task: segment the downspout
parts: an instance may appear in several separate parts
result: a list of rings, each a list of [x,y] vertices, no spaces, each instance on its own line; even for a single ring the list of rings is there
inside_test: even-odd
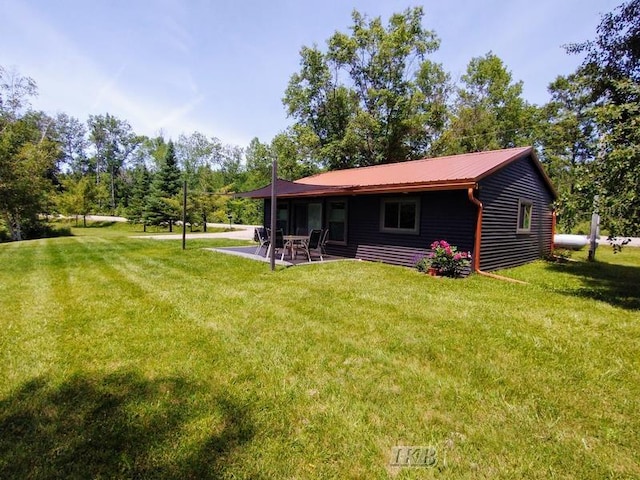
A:
[[[478,212],[475,231],[474,250],[472,266],[473,266],[473,271],[480,273],[480,253],[481,243],[482,227],[483,205],[474,195],[474,187],[468,187],[468,197],[471,202],[475,204],[478,208]]]
[[[474,246],[473,261],[472,263],[473,271],[477,274],[488,277],[520,284],[527,284],[526,282],[502,276],[480,270],[480,256],[482,232],[483,205],[481,201],[474,196],[474,187],[468,187],[468,199],[478,207],[478,213],[476,223]]]
[[[554,208],[552,211],[552,224],[551,235],[550,250],[551,248],[550,254],[553,255],[554,247],[554,242],[556,230],[556,220],[557,222],[556,216],[556,212]]]

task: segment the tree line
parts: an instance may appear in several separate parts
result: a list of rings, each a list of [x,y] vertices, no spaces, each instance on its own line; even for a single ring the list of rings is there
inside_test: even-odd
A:
[[[533,144],[559,193],[556,206],[561,230],[574,231],[597,207],[610,234],[640,235],[640,63],[640,0],[630,0],[602,17],[594,39],[566,46],[567,55],[582,55],[583,62],[571,75],[559,76],[549,85],[549,102],[539,107],[523,99],[523,82],[514,80],[506,64],[493,52],[471,59],[460,81],[454,81],[442,65],[429,58],[441,43],[435,32],[425,28],[423,8],[410,8],[383,21],[354,11],[350,31],[333,33],[323,49],[315,45],[300,49],[300,70],[291,76],[282,101],[293,123],[267,143],[255,138],[245,147],[223,144],[219,139],[196,132],[174,138],[137,136],[127,121],[108,114],[91,116],[84,122],[62,113],[54,117],[31,109],[30,101],[38,91],[34,80],[0,67],[0,209],[5,227],[12,239],[28,238],[38,226],[38,214],[58,212],[69,215],[96,213],[120,214],[145,225],[170,224],[181,216],[180,184],[186,180],[189,189],[188,210],[190,223],[226,222],[230,214],[235,222],[260,223],[262,207],[249,199],[234,199],[228,194],[268,185],[272,159],[278,158],[280,177],[292,180],[321,171]]]

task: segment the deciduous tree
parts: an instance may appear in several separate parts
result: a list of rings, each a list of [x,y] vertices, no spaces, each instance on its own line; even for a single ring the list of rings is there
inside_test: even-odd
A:
[[[537,115],[536,108],[525,101],[522,96],[522,82],[513,82],[512,76],[500,58],[490,52],[484,56],[473,58],[468,65],[466,72],[462,77],[462,84],[457,90],[457,96],[447,130],[438,141],[433,151],[439,154],[454,154],[513,147],[532,144],[537,135]]]
[[[95,208],[96,192],[96,182],[89,174],[78,178],[68,177],[62,180],[63,191],[58,195],[57,200],[59,211],[65,215],[76,216],[76,226],[77,224],[77,216],[83,216],[83,226],[86,227],[86,216],[91,213],[92,209]]]
[[[585,59],[577,74],[583,76],[590,88],[595,111],[599,140],[594,163],[596,188],[600,196],[599,205],[603,224],[612,235],[640,235],[640,0],[630,0],[602,17],[595,40],[569,46],[569,52],[585,54]]]
[[[23,240],[28,226],[33,226],[37,221],[37,216],[45,210],[48,196],[52,191],[51,172],[55,169],[55,165],[60,153],[57,144],[46,135],[40,127],[42,114],[30,113],[16,120],[11,121],[2,126],[2,133],[0,137],[0,212],[13,240]]]
[[[328,168],[342,168],[406,160],[422,156],[439,133],[443,125],[448,79],[441,66],[427,59],[427,55],[438,49],[439,41],[434,32],[422,27],[423,9],[418,7],[391,16],[386,27],[380,17],[370,19],[355,10],[352,15],[353,23],[350,34],[336,32],[328,41],[328,48],[325,53],[315,46],[301,48],[301,71],[292,76],[283,101],[298,127],[305,128],[317,138],[307,143],[313,146],[315,156]]]
[[[128,122],[117,118],[107,113],[103,115],[91,115],[88,120],[89,132],[89,137],[94,146],[96,170],[98,174],[104,172],[108,173],[110,184],[111,209],[115,210],[117,204],[116,191],[116,180],[121,170],[125,165],[130,156],[143,140],[143,138],[136,136]],[[99,181],[100,175],[96,179]]]
[[[37,216],[46,210],[48,197],[53,188],[52,181],[60,153],[58,146],[51,136],[53,120],[42,113],[30,111],[30,98],[36,94],[36,84],[32,79],[21,76],[14,71],[9,72],[0,66],[0,214],[13,240],[21,240],[29,235],[29,229],[37,225]]]
[[[87,136],[87,130],[84,124],[79,120],[64,113],[59,113],[55,119],[55,137],[60,145],[62,155],[61,160],[65,166],[63,168],[78,177],[96,173],[95,166],[90,160],[87,154],[87,149],[89,144]]]

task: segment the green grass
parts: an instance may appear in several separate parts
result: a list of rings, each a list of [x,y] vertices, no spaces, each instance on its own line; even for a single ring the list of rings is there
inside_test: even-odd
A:
[[[473,478],[639,478],[640,420],[640,250],[627,248],[615,256],[606,249],[598,250],[599,263],[537,263],[500,273],[529,282],[525,286],[477,276],[462,280],[432,278],[404,268],[354,261],[322,264],[269,271],[269,265],[200,249],[231,242],[198,240],[181,252],[180,243],[127,238],[124,231],[96,228],[74,230],[75,237],[0,244],[0,478]],[[436,468],[390,468],[390,452],[394,445],[430,445],[436,448]]]
[[[75,218],[51,221],[48,224],[54,228],[62,228],[71,229],[73,235],[84,236],[93,236],[98,235],[110,237],[111,236],[134,235],[162,235],[172,233],[177,236],[183,235],[181,226],[173,226],[173,232],[169,232],[168,226],[147,226],[146,233],[142,224],[134,224],[126,222],[106,221],[87,221],[85,228],[81,216],[76,224]],[[232,228],[208,227],[206,233],[216,233],[237,230]],[[187,233],[203,233],[202,227],[195,227],[192,229],[187,229]],[[95,232],[94,229],[100,229],[99,233]]]

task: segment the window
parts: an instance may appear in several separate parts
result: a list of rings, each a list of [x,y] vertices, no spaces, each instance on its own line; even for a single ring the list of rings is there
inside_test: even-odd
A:
[[[314,229],[322,229],[322,203],[308,203],[307,220],[307,229],[309,233]]]
[[[347,203],[344,199],[340,201],[327,201],[327,225],[329,232],[328,241],[338,243],[346,244],[347,238]]]
[[[532,201],[520,199],[518,203],[518,214],[517,233],[530,233],[531,229],[532,209]]]
[[[289,216],[288,205],[287,203],[277,203],[276,227],[276,229],[282,229],[285,234],[288,232],[288,220]]]
[[[382,200],[380,228],[382,232],[396,233],[419,234],[419,207],[420,203],[418,198],[391,198]]]
[[[291,231],[298,235],[305,235],[310,233],[314,229],[322,229],[322,203],[293,203],[293,214]]]

